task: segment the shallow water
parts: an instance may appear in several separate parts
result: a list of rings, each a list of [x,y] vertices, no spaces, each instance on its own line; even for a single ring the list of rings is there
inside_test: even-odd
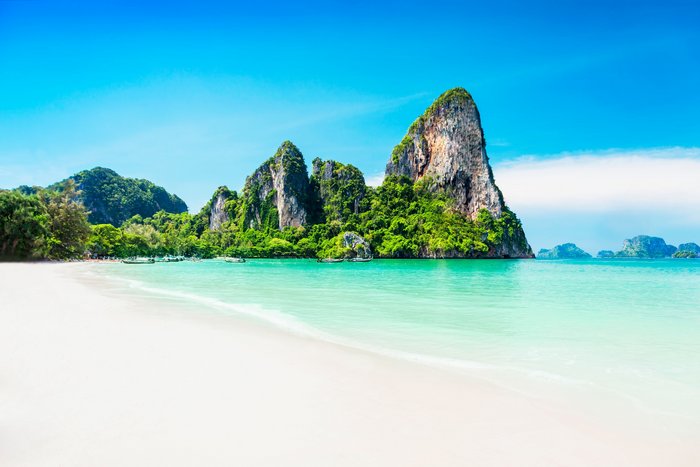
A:
[[[308,260],[251,260],[243,265],[211,260],[197,263],[191,262],[144,265],[106,264],[94,269],[99,273],[128,280],[131,287],[176,297],[227,312],[249,314],[296,332],[402,358],[468,370],[490,380],[524,392],[543,396],[542,387],[567,388],[564,393],[607,398],[611,404],[624,403],[652,414],[681,418],[693,424],[700,422],[700,260],[579,260],[573,261],[496,260],[376,260],[370,263],[321,264]]]

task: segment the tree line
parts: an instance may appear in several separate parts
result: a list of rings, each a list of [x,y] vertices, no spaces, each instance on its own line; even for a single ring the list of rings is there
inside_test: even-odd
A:
[[[443,195],[431,192],[420,183],[413,183],[408,178],[391,176],[379,187],[366,189],[360,210],[352,210],[334,203],[327,207],[329,212],[322,223],[280,230],[270,225],[256,229],[247,227],[240,220],[239,201],[235,196],[225,204],[231,219],[215,231],[209,230],[208,205],[198,214],[158,212],[151,217],[133,216],[118,226],[110,224],[89,224],[87,211],[79,199],[79,192],[71,179],[65,181],[61,190],[36,189],[24,194],[17,190],[0,192],[0,256],[4,259],[50,259],[61,260],[91,257],[114,257],[180,255],[207,258],[222,255],[253,257],[340,257],[348,253],[342,242],[343,233],[350,231],[365,237],[376,257],[396,258],[461,256],[474,257],[486,256],[490,250],[511,238],[521,229],[520,221],[508,209],[497,219],[484,209],[473,221],[451,208],[450,200]]]

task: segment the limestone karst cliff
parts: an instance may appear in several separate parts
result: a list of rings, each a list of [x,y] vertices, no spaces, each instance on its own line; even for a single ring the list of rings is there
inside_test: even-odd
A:
[[[343,232],[352,232],[362,238],[367,250],[386,258],[530,258],[534,256],[525,236],[520,220],[508,209],[494,180],[485,150],[485,144],[478,111],[471,96],[463,89],[457,88],[442,94],[410,128],[405,138],[394,150],[386,170],[386,178],[379,188],[368,187],[361,171],[352,165],[330,160],[314,159],[310,176],[301,151],[288,140],[248,177],[240,196],[228,191],[217,191],[203,211],[200,224],[218,233],[209,237],[222,242],[226,250],[243,255],[283,254],[289,256],[346,254],[348,246],[343,244]]]
[[[478,110],[472,96],[462,88],[455,88],[444,93],[412,124],[403,140],[394,149],[386,168],[386,175],[405,175],[415,182],[424,181],[432,190],[446,192],[454,201],[454,207],[474,220],[480,209],[485,208],[495,217],[500,217],[504,207],[503,197],[495,183],[486,152],[484,135]]]
[[[226,202],[236,198],[236,193],[230,191],[226,186],[221,186],[215,192],[209,204],[208,208],[209,230],[219,230],[222,226],[222,225],[230,220],[230,215],[226,208]]]
[[[505,205],[502,193],[496,185],[486,151],[486,145],[479,112],[471,95],[464,88],[454,88],[442,94],[410,127],[403,139],[394,149],[386,167],[385,176],[400,175],[409,177],[412,181],[423,184],[428,190],[446,195],[455,209],[472,219],[476,219],[482,210],[486,210],[495,218],[500,218],[504,213],[515,218]],[[518,225],[508,229],[507,234],[498,244],[491,247],[487,256],[494,257],[534,257],[521,226],[517,221]]]
[[[303,156],[297,147],[289,141],[285,141],[271,158],[266,161],[250,176],[246,180],[243,192],[243,197],[246,228],[277,228],[282,229],[289,226],[296,227],[304,225],[307,221],[307,206],[309,194],[309,181],[307,169]]]

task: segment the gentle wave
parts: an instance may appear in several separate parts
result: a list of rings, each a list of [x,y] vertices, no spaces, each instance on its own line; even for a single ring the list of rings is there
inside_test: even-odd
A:
[[[501,388],[536,399],[569,394],[573,391],[589,399],[595,394],[612,396],[618,404],[619,401],[649,413],[672,416],[694,420],[698,418],[685,413],[686,406],[681,407],[672,402],[673,409],[665,402],[660,402],[656,396],[644,391],[637,391],[633,388],[646,388],[649,381],[638,378],[638,385],[630,385],[630,380],[589,378],[564,374],[550,368],[532,368],[527,365],[488,363],[461,357],[446,357],[420,351],[392,348],[388,345],[372,343],[353,337],[346,336],[334,331],[329,332],[293,314],[285,312],[276,305],[264,305],[265,301],[256,301],[254,293],[250,304],[237,303],[206,295],[202,293],[164,287],[149,281],[120,275],[117,270],[86,268],[86,272],[127,284],[129,288],[137,289],[148,295],[168,296],[192,304],[221,312],[246,316],[265,323],[290,334],[325,342],[346,348],[431,367],[467,372],[470,377],[482,380]],[[571,291],[565,287],[554,298],[538,288],[538,282],[526,282],[536,277],[539,282],[543,273],[541,264],[533,263],[528,267],[537,269],[527,276],[518,278],[523,284],[518,296],[530,297],[531,302],[541,305],[557,298],[564,304],[570,304],[572,300],[568,293],[580,298],[580,286]],[[537,322],[538,316],[512,315],[527,326]],[[658,388],[659,397],[667,399],[668,380],[660,379],[661,384]],[[259,269],[254,272],[274,281],[280,278],[271,276],[270,271],[280,272],[276,269]],[[326,281],[341,281],[347,279],[336,272],[332,277],[324,276]],[[307,287],[306,282],[292,281],[286,288]],[[614,289],[621,293],[627,307],[629,289]],[[607,310],[615,310],[612,306],[619,303],[620,299],[612,301],[607,297]],[[584,307],[584,311],[578,310],[578,315],[567,313],[560,316],[583,316],[591,307]],[[395,277],[384,281],[384,286],[392,287]],[[318,292],[318,282],[309,290],[309,294]],[[594,318],[605,319],[612,315],[599,313]],[[502,274],[494,274],[492,280],[500,281]],[[375,276],[371,277],[375,284],[384,278]],[[583,290],[596,286],[595,280],[588,284]],[[591,374],[596,375],[596,366],[590,366]],[[693,397],[686,389],[683,398]],[[571,336],[575,338],[584,338],[592,334]],[[550,279],[550,289],[552,280],[561,287],[561,282],[555,279]],[[415,268],[426,268],[423,263],[419,263]],[[631,318],[640,314],[637,308]],[[213,278],[201,276],[201,280],[209,280]],[[538,291],[535,295],[530,291],[533,287]],[[657,373],[654,378],[663,378],[662,374]],[[595,303],[603,303],[598,296]],[[315,302],[313,306],[320,307],[321,303]],[[625,331],[635,331],[624,326]],[[458,271],[461,263],[454,266]],[[488,312],[488,303],[483,309]],[[401,289],[393,293],[404,293]],[[157,275],[159,280],[166,276]],[[249,280],[248,286],[255,286]],[[638,299],[636,291],[633,298]],[[546,325],[551,323],[540,320]],[[462,273],[461,277],[470,277]],[[629,321],[633,326],[636,321]],[[593,279],[601,279],[594,275]],[[484,291],[476,291],[483,295]],[[565,400],[571,401],[567,395]],[[682,276],[674,278],[680,280]],[[601,274],[606,277],[610,274]],[[607,372],[605,378],[611,373]]]
[[[328,333],[309,325],[294,317],[275,310],[270,310],[258,305],[229,303],[215,298],[184,292],[154,287],[137,280],[110,276],[115,279],[126,282],[129,286],[151,294],[155,294],[179,298],[193,303],[197,303],[219,311],[232,312],[251,317],[263,321],[291,334],[307,338],[311,338],[343,347],[437,368],[467,371],[473,376],[503,388],[528,396],[532,395],[496,379],[481,375],[475,375],[473,371],[501,371],[518,373],[531,378],[542,379],[567,385],[591,386],[595,384],[587,381],[573,379],[549,372],[488,364],[474,361],[426,355],[392,349],[363,343],[359,341]]]

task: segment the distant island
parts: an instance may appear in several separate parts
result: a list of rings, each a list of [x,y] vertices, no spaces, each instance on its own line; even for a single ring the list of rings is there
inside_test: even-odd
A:
[[[615,254],[616,257],[658,258],[669,257],[678,249],[675,246],[669,245],[660,237],[653,237],[645,235],[641,235],[632,238],[624,240],[623,249]]]
[[[677,247],[666,244],[665,240],[659,237],[655,237],[644,235],[640,235],[624,241],[622,250],[615,253],[615,257],[626,258],[624,257],[645,258],[666,258],[670,257],[677,258],[696,258],[700,252],[700,246],[694,243],[687,243],[681,244]]]
[[[672,254],[673,258],[696,258],[700,257],[700,247],[697,243],[688,243],[680,244],[677,251]]]
[[[198,214],[189,214],[183,200],[146,180],[126,178],[107,168],[88,169],[46,188],[26,186],[0,192],[0,214],[9,223],[0,236],[0,258],[43,258],[118,257],[172,254],[205,257],[228,255],[251,257],[347,257],[372,255],[383,258],[534,258],[518,217],[506,206],[501,192],[496,185],[488,159],[479,112],[471,95],[461,87],[444,92],[413,124],[387,160],[384,183],[378,188],[367,187],[362,172],[354,166],[331,160],[314,159],[310,176],[302,152],[290,141],[283,142],[275,153],[248,177],[240,194],[222,185]]]
[[[688,243],[680,244],[678,248],[672,245],[667,245],[663,238],[644,235],[640,235],[629,239],[624,240],[622,250],[615,252],[611,250],[602,250],[597,253],[597,258],[605,259],[616,258],[696,258],[700,256],[700,247],[695,243]],[[574,259],[591,258],[592,256],[572,243],[567,243],[558,245],[551,249],[541,249],[537,255],[537,259]]]
[[[538,252],[537,257],[539,259],[570,259],[591,258],[590,254],[584,251],[572,243],[567,243],[560,245],[558,245],[551,249],[542,249]]]

